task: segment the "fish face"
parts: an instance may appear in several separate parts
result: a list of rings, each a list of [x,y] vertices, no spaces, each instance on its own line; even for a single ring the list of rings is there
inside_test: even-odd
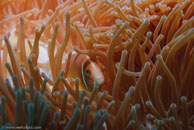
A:
[[[91,91],[93,89],[94,85],[94,83],[100,86],[101,85],[104,83],[104,73],[102,72],[101,65],[98,63],[92,60],[91,60],[89,56],[75,53],[73,54],[72,54],[69,67],[68,79],[72,79],[79,78],[80,80],[80,84],[79,82],[80,89],[85,89]],[[65,65],[64,63],[64,67],[65,69]]]
[[[92,90],[94,86],[94,82],[98,84],[98,85],[102,85],[104,82],[104,76],[101,70],[100,65],[92,61],[89,61],[84,67],[84,64],[82,64],[82,79],[85,86],[87,88],[85,89]]]

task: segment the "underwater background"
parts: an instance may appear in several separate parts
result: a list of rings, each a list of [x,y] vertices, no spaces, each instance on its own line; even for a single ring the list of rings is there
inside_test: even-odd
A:
[[[137,130],[141,129],[156,130],[190,130],[194,129],[194,66],[194,0],[32,0],[0,0],[0,129],[28,129],[71,130],[75,129],[80,130],[88,130],[92,129],[99,130],[118,130]]]

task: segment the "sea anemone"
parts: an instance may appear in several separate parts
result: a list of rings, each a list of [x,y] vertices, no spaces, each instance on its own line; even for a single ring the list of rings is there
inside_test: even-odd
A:
[[[0,126],[4,129],[69,129],[127,129],[179,129],[194,129],[194,112],[193,108],[194,104],[193,88],[194,66],[194,0],[143,0],[118,0],[87,0],[73,0],[60,0],[56,1],[48,0],[34,0],[33,2],[28,0],[2,0],[0,3],[0,71]],[[73,52],[89,56],[95,61],[101,64],[103,73],[105,78],[105,82],[101,86],[95,82],[92,91],[81,89],[79,83],[83,79],[78,78],[71,80],[68,78],[71,57]],[[45,49],[47,50],[47,54],[39,54]],[[42,62],[40,61],[48,57],[48,62]]]

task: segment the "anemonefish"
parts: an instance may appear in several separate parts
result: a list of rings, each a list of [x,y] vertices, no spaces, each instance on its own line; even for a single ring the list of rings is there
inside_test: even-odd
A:
[[[90,91],[92,90],[94,86],[94,82],[98,84],[99,86],[103,84],[104,82],[104,76],[102,71],[101,70],[100,64],[99,64],[96,62],[91,60],[89,56],[75,53],[73,53],[71,57],[69,70],[68,77],[73,79],[78,78],[80,79],[80,85],[79,85],[81,89],[85,89]]]

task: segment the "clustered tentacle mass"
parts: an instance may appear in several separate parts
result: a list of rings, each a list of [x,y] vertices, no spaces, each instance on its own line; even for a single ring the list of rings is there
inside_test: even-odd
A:
[[[0,127],[5,129],[10,127],[35,127],[43,129],[97,129],[135,129],[164,129],[166,130],[175,129],[179,130],[194,129],[194,79],[193,81],[194,73],[194,4],[194,0],[127,0],[88,0],[73,0],[60,0],[56,1],[48,0],[21,1],[17,0],[13,1],[1,0],[0,5],[0,97]],[[87,55],[102,65],[105,81],[103,85],[99,86],[95,83],[92,91],[82,90],[79,89],[79,83],[81,79],[67,80],[69,67],[72,51],[81,54]],[[47,49],[48,57],[48,63],[40,63],[38,59],[42,57],[40,47],[43,46]],[[51,76],[41,69],[43,69],[50,70]],[[62,66],[65,60],[66,67]]]

